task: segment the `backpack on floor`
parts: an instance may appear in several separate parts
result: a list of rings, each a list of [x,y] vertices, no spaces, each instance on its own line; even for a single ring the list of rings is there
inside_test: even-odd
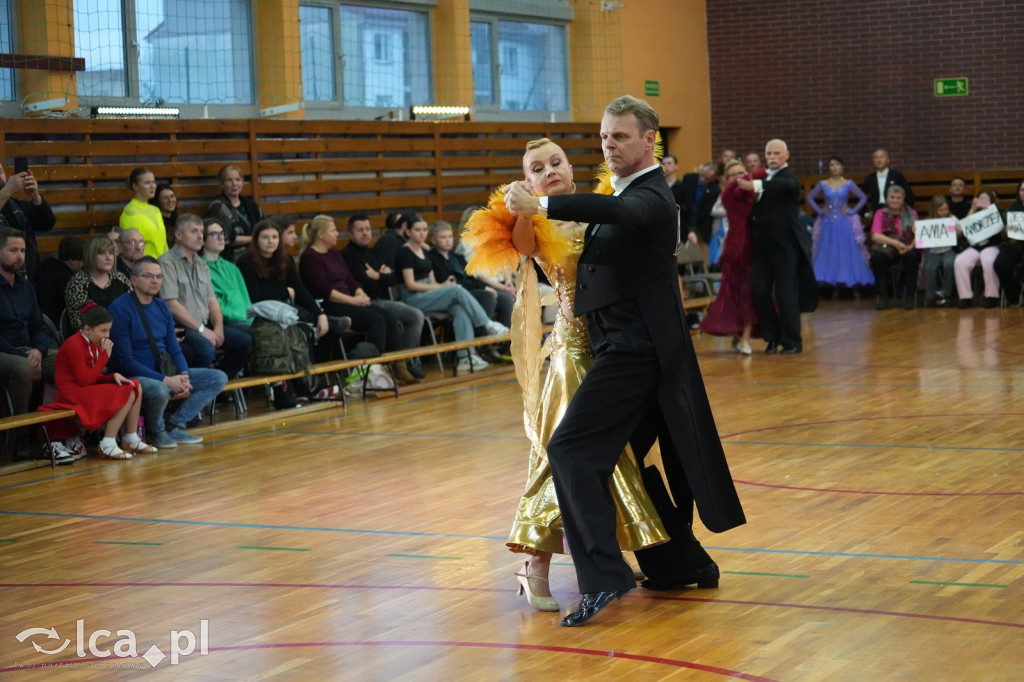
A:
[[[251,372],[255,375],[270,375],[308,371],[311,365],[307,335],[301,328],[302,322],[283,328],[277,323],[257,316],[253,321],[250,330],[252,341],[249,362]]]

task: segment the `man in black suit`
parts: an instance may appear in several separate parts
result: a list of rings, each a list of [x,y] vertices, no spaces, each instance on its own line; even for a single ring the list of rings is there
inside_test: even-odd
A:
[[[764,339],[767,343],[766,354],[774,354],[780,350],[784,354],[800,353],[802,349],[800,313],[814,310],[817,304],[816,287],[811,256],[811,237],[800,224],[799,215],[802,198],[800,180],[788,165],[789,152],[785,141],[776,139],[768,142],[765,151],[767,177],[763,180],[739,179],[739,185],[757,195],[751,218],[750,230],[753,246],[751,288]]]
[[[906,204],[913,208],[915,199],[914,194],[908,181],[899,171],[890,168],[890,155],[885,149],[879,148],[873,154],[873,164],[876,172],[868,174],[862,182],[860,187],[869,199],[864,207],[865,229],[870,231],[870,225],[876,211],[884,206],[888,188],[893,185],[900,185],[906,192]]]
[[[715,163],[708,162],[702,164],[698,173],[687,173],[679,183],[673,187],[673,194],[685,213],[687,230],[697,235],[705,245],[711,242],[712,219],[711,211],[720,193],[720,189],[717,179],[717,172]]]
[[[694,583],[704,586],[718,585],[718,568],[693,536],[690,525],[694,500],[706,527],[718,533],[745,522],[706,395],[681,304],[674,251],[680,238],[677,208],[653,152],[659,115],[645,101],[624,95],[607,106],[601,125],[602,149],[613,174],[614,195],[564,195],[538,198],[521,182],[509,187],[505,202],[516,215],[546,214],[552,218],[590,223],[578,264],[574,313],[585,319],[596,358],[546,448],[564,525],[583,597],[577,609],[562,620],[562,626],[581,626],[611,602],[635,587],[635,579],[616,542],[616,512],[607,482],[626,443],[632,443],[640,460],[658,437],[667,478],[677,506],[672,505],[654,468],[645,471],[644,482],[672,538],[666,551],[649,562],[656,570],[670,564],[673,572],[657,575],[654,587],[668,589]],[[665,548],[661,546],[636,553],[644,572],[646,553]]]

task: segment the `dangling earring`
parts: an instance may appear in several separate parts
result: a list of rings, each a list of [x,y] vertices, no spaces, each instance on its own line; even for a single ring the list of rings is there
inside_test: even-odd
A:
[[[574,181],[575,180],[571,181],[571,193],[575,193],[576,191],[576,185]]]

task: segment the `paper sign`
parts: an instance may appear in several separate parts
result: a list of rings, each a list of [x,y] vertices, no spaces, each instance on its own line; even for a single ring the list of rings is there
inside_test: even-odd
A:
[[[1024,240],[1024,212],[1015,211],[1007,213],[1007,233],[1010,238],[1018,240]]]
[[[916,249],[927,249],[941,247],[955,246],[957,239],[956,225],[958,220],[954,217],[920,220],[915,222]]]
[[[990,206],[984,210],[969,216],[959,222],[964,235],[970,244],[975,245],[997,234],[1003,230],[1003,224],[1001,216],[996,206]]]

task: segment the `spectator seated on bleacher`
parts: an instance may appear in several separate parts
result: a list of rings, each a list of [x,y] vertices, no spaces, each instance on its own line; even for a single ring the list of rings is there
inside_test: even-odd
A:
[[[337,249],[338,232],[334,220],[326,215],[318,215],[303,228],[303,250],[300,257],[300,273],[302,281],[313,296],[322,300],[324,309],[329,317],[346,317],[350,319],[352,330],[365,335],[367,341],[383,352],[404,350],[402,343],[402,330],[398,318],[385,309],[371,305],[371,300],[351,273],[345,260]],[[403,384],[419,383],[403,361],[392,366],[396,379]]]
[[[984,307],[989,308],[998,307],[1000,299],[1000,282],[994,268],[994,263],[999,253],[999,245],[1004,239],[1004,233],[1000,233],[973,245],[967,244],[954,259],[954,273],[959,300],[958,307],[962,309],[970,308],[973,303],[973,288],[970,273],[980,262],[984,284]],[[995,191],[990,189],[982,189],[973,200],[968,216],[998,204],[998,197]]]
[[[57,325],[66,306],[65,295],[66,286],[74,274],[83,268],[84,250],[85,243],[77,237],[69,235],[62,238],[59,244],[57,254],[43,260],[37,274],[36,292],[41,312]]]
[[[250,245],[237,261],[253,305],[265,301],[277,301],[295,306],[300,322],[312,326],[314,330],[315,346],[310,349],[310,354],[315,361],[321,362],[333,359],[335,349],[339,349],[339,339],[337,333],[331,330],[327,315],[302,283],[292,259],[287,253],[281,240],[280,226],[272,219],[264,219],[256,225]],[[295,406],[297,399],[282,388],[274,388],[274,406],[278,409]],[[314,397],[312,387],[303,380],[296,380],[292,386],[302,400]]]
[[[145,254],[146,242],[140,231],[130,228],[121,230],[118,236],[117,244],[118,248],[117,269],[130,281],[133,263]]]
[[[954,277],[954,260],[957,253],[952,246],[926,249],[923,256],[923,263],[925,290],[925,307],[946,307],[952,292]],[[941,196],[936,196],[931,199],[929,219],[949,218],[951,214],[947,199]]]
[[[466,261],[461,254],[454,251],[454,235],[452,225],[445,221],[436,221],[431,228],[433,248],[428,254],[432,264],[435,281],[442,282],[454,277],[456,282],[471,293],[478,301],[488,317],[496,317],[497,321],[508,328],[511,324],[512,310],[514,306],[516,293],[515,288],[510,284],[503,283],[485,275],[471,276],[466,272]]]
[[[896,294],[903,292],[902,304],[905,309],[913,309],[915,302],[921,253],[915,248],[914,225],[917,219],[917,214],[906,201],[906,193],[901,185],[893,184],[887,188],[886,205],[876,211],[872,221],[871,234],[872,246],[870,264],[875,277],[878,291],[876,309],[881,310],[888,308],[888,286],[891,268],[895,265],[901,265],[900,279],[896,287]]]
[[[25,171],[8,177],[2,165],[0,165],[0,226],[5,226],[20,230],[25,234],[25,260],[22,270],[28,280],[34,284],[40,259],[35,234],[39,232],[50,231],[54,226],[56,221],[54,213],[39,191],[37,182],[31,171]],[[17,199],[14,195],[20,192],[27,197],[28,201]]]
[[[198,255],[204,245],[204,227],[202,219],[195,215],[186,213],[178,217],[175,226],[175,245],[158,259],[164,274],[160,295],[170,310],[176,324],[185,330],[182,344],[191,346],[193,367],[213,368],[219,350],[223,351],[218,367],[232,380],[245,368],[251,341],[248,331],[226,325],[214,290],[209,265]]]
[[[371,248],[372,236],[371,222],[368,215],[356,213],[348,218],[348,243],[340,252],[350,272],[370,299],[372,307],[383,309],[399,320],[402,328],[401,347],[406,349],[418,347],[421,343],[424,321],[423,312],[400,301],[391,299],[390,288],[399,282],[392,267],[382,262],[376,252]],[[425,376],[417,361],[407,361],[407,367],[414,377],[421,379]]]
[[[105,235],[95,235],[86,243],[84,253],[84,266],[70,278],[65,291],[65,297],[70,329],[75,331],[81,327],[81,321],[78,310],[91,300],[107,309],[121,295],[132,290],[130,280],[116,269],[115,244]]]
[[[973,198],[965,194],[966,184],[966,180],[959,176],[955,176],[950,183],[950,194],[947,200],[949,208],[950,214],[954,216],[959,220],[965,218],[970,210]]]
[[[203,220],[204,230],[204,242],[202,257],[209,269],[214,293],[218,301],[226,325],[248,332],[250,322],[245,315],[252,304],[242,275],[237,266],[221,256],[225,248],[225,229],[215,218],[207,218]]]
[[[408,239],[408,233],[413,213],[389,213],[385,221],[385,230],[378,239],[373,248],[380,263],[396,272],[396,259],[397,255]]]
[[[206,217],[216,218],[225,229],[226,239],[226,248],[225,255],[234,262],[247,248],[253,238],[255,226],[266,216],[254,200],[241,194],[244,184],[244,178],[239,167],[233,164],[222,167],[218,175],[222,193],[212,200],[207,209]]]
[[[176,193],[171,185],[167,183],[158,183],[156,187],[155,194],[148,202],[160,210],[168,246],[170,247],[174,245],[176,223],[178,216]]]
[[[41,382],[53,382],[57,349],[42,316],[34,289],[22,273],[25,256],[25,237],[23,232],[9,227],[0,227],[0,385],[8,392],[14,416],[28,412],[33,401],[33,387]],[[60,443],[54,443],[55,455],[62,461],[69,461],[74,458],[71,450]],[[21,433],[15,451],[24,451],[27,446],[27,434]],[[44,452],[42,456],[49,458],[50,452]]]
[[[400,274],[402,300],[426,313],[433,312],[447,312],[451,317],[455,341],[471,340],[476,335],[500,335],[508,332],[508,328],[496,321],[489,319],[476,299],[452,278],[440,283],[434,277],[432,263],[425,253],[430,249],[427,244],[428,228],[426,221],[418,216],[411,216],[408,241],[396,257],[397,270]],[[479,356],[475,349],[471,349],[467,357],[460,357],[457,370],[483,369],[489,364]]]
[[[111,306],[113,352],[109,368],[140,382],[143,392],[143,409],[148,442],[161,449],[202,442],[202,438],[187,432],[184,427],[202,411],[221,391],[227,382],[227,375],[218,369],[189,368],[176,338],[173,317],[166,303],[157,297],[161,287],[163,276],[162,268],[157,260],[148,256],[137,260],[133,266],[132,284],[135,292],[122,295]],[[165,410],[172,397],[183,397],[171,415],[165,420]]]
[[[1019,306],[1021,302],[1021,269],[1024,265],[1024,241],[1008,238],[1000,245],[1000,249],[993,266],[998,277],[1009,306]],[[1018,185],[1017,195],[1015,199],[1007,209],[1006,222],[1008,228],[1012,214],[1024,214],[1024,179]]]
[[[168,248],[163,218],[159,208],[148,203],[155,195],[157,183],[154,174],[144,167],[137,167],[131,173],[128,180],[128,186],[133,192],[134,196],[122,211],[119,220],[119,225],[123,230],[134,229],[139,231],[145,241],[145,254],[156,258],[166,252]]]
[[[143,442],[137,434],[142,397],[140,384],[117,373],[104,373],[112,346],[109,335],[113,320],[105,308],[90,301],[78,313],[83,327],[64,342],[57,354],[55,374],[57,392],[55,400],[39,409],[70,409],[75,411],[81,426],[88,430],[104,429],[103,436],[98,445],[98,453],[108,459],[125,460],[137,454],[155,454],[157,449]],[[118,432],[123,425],[125,429],[120,448],[117,441]]]

